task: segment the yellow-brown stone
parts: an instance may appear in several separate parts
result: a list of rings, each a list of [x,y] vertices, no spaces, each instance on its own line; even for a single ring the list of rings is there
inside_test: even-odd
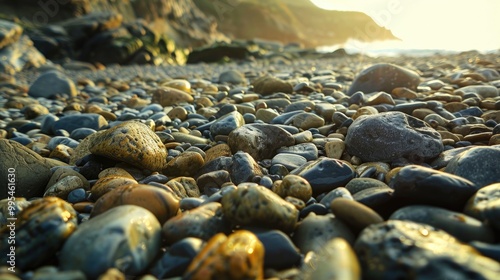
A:
[[[276,181],[273,185],[272,190],[281,197],[284,198],[288,196],[294,197],[306,202],[311,198],[312,194],[312,189],[308,181],[301,177],[296,175],[287,175],[280,181]]]
[[[157,103],[164,107],[166,106],[170,106],[178,104],[185,102],[189,103],[193,102],[194,99],[192,95],[184,91],[175,88],[169,87],[163,87],[157,89],[153,92],[152,103]]]
[[[169,181],[164,185],[166,185],[172,189],[172,190],[180,199],[190,197],[200,197],[200,191],[195,180],[193,178],[189,177],[178,177]]]
[[[164,174],[174,176],[192,176],[203,166],[205,162],[201,154],[196,152],[186,151],[180,155],[170,160],[163,171]]]
[[[264,261],[264,246],[254,234],[248,231],[241,230],[232,234],[228,237],[221,233],[214,236],[197,256],[193,260],[189,266],[183,278],[191,280],[204,279],[253,279],[258,280],[263,279],[264,275],[263,271]]]
[[[116,160],[125,162],[140,168],[144,168],[153,171],[157,171],[162,170],[166,163],[167,152],[164,145],[159,137],[149,127],[142,123],[137,121],[129,121],[120,124],[105,131],[92,138],[89,144],[89,150],[94,154],[107,157]]]
[[[118,175],[116,176],[107,176],[99,179],[94,185],[91,190],[92,199],[95,201],[108,192],[119,187],[137,184],[137,181],[131,177],[126,177]]]

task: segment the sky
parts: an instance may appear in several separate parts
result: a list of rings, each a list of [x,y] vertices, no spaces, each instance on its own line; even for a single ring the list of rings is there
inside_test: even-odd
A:
[[[474,49],[479,50],[500,50],[500,0],[476,0],[472,1],[462,0],[310,0],[319,7],[326,9],[364,12],[373,18],[378,24],[391,30],[393,34],[403,40],[395,45],[418,49],[437,49],[462,51]]]

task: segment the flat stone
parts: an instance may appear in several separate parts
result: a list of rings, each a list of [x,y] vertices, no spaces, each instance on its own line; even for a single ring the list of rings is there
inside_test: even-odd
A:
[[[338,187],[343,186],[356,176],[353,166],[346,162],[341,160],[326,158],[319,158],[319,159],[309,163],[299,168],[294,170],[291,174],[300,176],[307,180],[311,186],[313,191],[313,195],[318,195],[325,192],[328,192]]]
[[[98,114],[90,113],[92,114],[84,114],[70,115],[62,117],[54,123],[52,130],[56,131],[60,129],[66,130],[67,132],[72,133],[75,129],[86,128],[95,130],[99,130],[102,127],[108,125],[108,123],[104,117]]]
[[[197,256],[193,260],[186,271],[183,277],[185,279],[222,279],[227,277],[227,279],[263,279],[264,273],[264,247],[257,237],[251,232],[244,230],[239,230],[229,236],[220,233],[214,236]]]
[[[13,195],[16,197],[23,197],[27,199],[35,197],[42,197],[45,191],[45,187],[49,181],[52,175],[50,169],[52,165],[39,155],[33,151],[14,141],[4,139],[0,139],[0,154],[2,154],[2,159],[0,162],[0,176],[6,180],[9,178],[14,178],[15,188]],[[1,185],[0,199],[7,198],[9,189],[7,182]]]
[[[40,75],[31,85],[28,92],[29,96],[37,98],[39,97],[50,98],[56,95],[60,95],[69,97],[73,97],[77,96],[77,90],[75,85],[71,79],[70,79],[64,74],[58,71],[47,71]]]
[[[317,128],[322,126],[325,124],[325,120],[321,117],[313,113],[304,112],[294,115],[286,124],[290,121],[292,125],[298,128],[305,130],[312,128]]]
[[[212,137],[214,137],[218,135],[228,135],[234,130],[244,125],[245,123],[243,116],[243,115],[236,111],[227,114],[223,116],[218,119],[210,126],[210,130]]]
[[[223,216],[221,203],[216,202],[212,202],[200,206],[192,210],[185,211],[180,215],[178,215],[168,220],[163,226],[162,232],[165,239],[168,244],[173,244],[187,237],[194,237],[202,240],[207,241],[215,235],[222,232],[227,234],[231,232],[231,223]]]
[[[350,193],[354,195],[355,194],[366,189],[381,187],[387,187],[389,186],[385,183],[376,179],[370,178],[355,178],[351,180],[345,185],[345,188],[349,190]]]
[[[303,143],[295,145],[292,146],[279,148],[277,151],[278,154],[282,153],[287,154],[291,154],[298,155],[303,157],[308,161],[314,160],[318,159],[318,148],[312,143]]]
[[[380,215],[368,207],[356,201],[343,198],[337,198],[332,201],[330,205],[333,214],[351,228],[352,231],[357,234],[361,232],[365,228],[373,224],[382,223],[384,220]]]
[[[361,116],[352,123],[347,132],[347,136],[345,140],[347,151],[350,155],[355,155],[365,162],[374,161],[391,161],[400,158],[405,158],[415,162],[420,162],[437,157],[443,150],[443,146],[440,134],[425,123],[413,117],[400,112],[389,112],[375,115],[365,116]]]
[[[409,200],[414,204],[423,204],[443,207],[452,210],[461,210],[467,201],[479,188],[476,184],[462,177],[456,176],[445,172],[439,171],[433,169],[415,165],[409,165],[400,169],[390,182],[389,185],[394,191],[394,198],[404,198]]]
[[[69,237],[61,251],[59,258],[61,270],[80,270],[89,278],[95,279],[108,269],[114,267],[128,275],[138,275],[150,265],[161,249],[161,227],[156,217],[149,211],[141,207],[133,205],[124,205],[112,209],[80,225],[78,229]]]
[[[277,155],[273,157],[272,162],[273,166],[275,164],[280,164],[284,166],[289,170],[292,170],[301,166],[307,163],[307,159],[302,156],[293,154],[283,153],[278,153]]]
[[[189,93],[175,88],[169,87],[164,87],[154,90],[152,98],[152,103],[157,103],[164,107],[184,103],[184,102],[188,103],[192,103],[194,100],[193,96]]]
[[[356,76],[352,84],[347,92],[349,96],[360,90],[365,93],[380,91],[391,93],[393,89],[400,87],[405,87],[411,90],[416,90],[418,85],[420,84],[420,77],[416,72],[393,64],[383,63],[379,63],[365,69]]]
[[[478,253],[473,247],[463,244],[445,232],[429,226],[407,221],[396,221],[392,220],[388,222],[372,225],[365,229],[358,238],[354,247],[360,262],[364,277],[372,279],[416,278],[427,279],[432,278],[445,279],[449,278],[466,279],[495,279],[500,271],[500,264]]]
[[[494,145],[496,146],[484,147],[476,147],[467,150],[454,157],[448,164],[445,169],[446,172],[465,178],[476,184],[479,189],[490,184],[500,182],[500,174],[497,167],[500,166],[500,145]]]
[[[290,203],[286,201],[270,190],[262,186],[254,184],[240,184],[237,189],[226,193],[222,198],[223,213],[229,220],[235,224],[243,226],[256,226],[274,229],[279,229],[285,232],[290,232],[294,229],[298,216],[298,210]]]
[[[219,76],[219,83],[226,83],[235,85],[246,84],[246,79],[244,75],[244,74],[237,70],[228,70],[224,72],[222,72]]]
[[[134,205],[142,207],[152,212],[161,224],[162,224],[176,215],[179,209],[179,200],[174,194],[170,192],[155,186],[140,184],[136,184],[134,185],[127,185],[118,187],[113,189],[102,196],[95,203],[91,213],[91,218],[103,214],[110,209],[125,205]]]
[[[255,92],[265,95],[269,95],[280,92],[285,93],[293,93],[293,88],[291,84],[280,79],[269,75],[267,75],[254,80],[252,83]]]
[[[17,215],[15,223],[16,243],[16,268],[24,270],[34,269],[46,263],[50,260],[54,258],[67,239],[77,228],[77,215],[70,204],[61,199],[54,197],[47,197],[34,201],[21,212]],[[5,263],[9,260],[7,255],[10,251],[10,246],[14,245],[9,242],[9,231],[5,230],[0,235],[0,251],[2,254],[0,260]]]
[[[152,171],[157,171],[161,170],[165,167],[167,154],[166,150],[158,135],[153,132],[148,126],[136,121],[128,121],[108,129],[104,132],[99,134],[92,138],[89,144],[89,149],[92,154],[103,156],[116,160],[125,162],[141,168],[146,168]]]
[[[499,90],[495,86],[487,85],[472,85],[470,86],[466,86],[459,89],[455,91],[455,94],[462,95],[469,93],[473,93],[477,94],[483,98],[487,98],[491,97],[493,98],[499,96]]]
[[[233,153],[240,151],[248,153],[256,160],[271,159],[276,153],[278,149],[284,146],[292,146],[295,142],[292,135],[282,128],[276,126],[265,124],[247,124],[233,131],[229,134],[228,143]]]
[[[491,228],[480,221],[458,212],[452,211],[437,207],[429,206],[416,205],[401,208],[392,214],[389,218],[391,220],[403,220],[412,221],[416,223],[425,224],[429,225],[446,232],[463,242],[480,241],[490,243],[495,243],[495,234]]]

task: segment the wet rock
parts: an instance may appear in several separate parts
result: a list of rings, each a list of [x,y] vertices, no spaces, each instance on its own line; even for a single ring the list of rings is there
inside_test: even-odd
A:
[[[235,183],[235,184],[239,184],[245,182],[251,182],[255,176],[262,176],[263,174],[259,166],[255,160],[247,153],[242,152],[238,152],[233,155],[232,160],[232,164],[230,170],[231,177],[231,181]]]
[[[163,169],[166,163],[166,158],[167,154],[164,146],[159,137],[146,125],[136,121],[128,121],[120,124],[109,129],[104,132],[99,134],[92,138],[89,144],[89,149],[92,154],[103,156],[116,160],[125,162],[141,168],[146,168],[152,171],[158,171]]]
[[[277,151],[279,153],[283,153],[288,154],[286,153],[297,155],[304,157],[307,161],[315,160],[318,159],[318,148],[312,143],[303,143],[295,145],[292,146],[279,148]]]
[[[481,279],[495,279],[500,271],[500,264],[479,254],[475,249],[458,241],[447,233],[429,226],[407,221],[390,221],[373,225],[365,229],[357,240],[354,247],[360,262],[364,277],[381,279],[418,278],[445,278],[468,279],[474,278]]]
[[[77,90],[75,85],[72,80],[59,71],[47,71],[40,75],[33,83],[30,87],[28,93],[29,96],[37,98],[39,97],[50,98],[56,95],[60,95],[70,97],[75,97],[77,94]]]
[[[164,87],[156,89],[153,93],[152,102],[159,104],[163,107],[170,106],[186,102],[187,103],[192,103],[194,99],[192,95],[184,91],[175,88],[169,87]]]
[[[77,129],[83,128],[87,128],[95,130],[99,130],[102,127],[108,125],[108,123],[105,118],[98,114],[79,114],[77,115],[70,115],[62,117],[54,123],[52,130],[56,131],[60,129],[64,130],[70,133]]]
[[[354,200],[353,196],[351,194],[346,188],[342,187],[339,187],[327,193],[323,196],[319,202],[319,203],[323,205],[327,208],[330,208],[330,203],[331,205],[332,201],[338,198],[342,198],[350,200]]]
[[[317,160],[309,163],[293,171],[291,174],[300,176],[307,180],[311,186],[313,191],[313,195],[318,195],[325,192],[328,192],[338,187],[343,186],[356,176],[354,169],[351,164],[341,160],[326,158],[320,158]]]
[[[295,231],[293,237],[294,244],[298,247],[303,254],[305,254],[310,251],[317,253],[321,252],[328,241],[338,237],[345,239],[350,244],[354,244],[355,237],[353,233],[345,223],[332,214],[318,215],[312,213],[300,222]]]
[[[94,205],[91,214],[91,218],[101,215],[111,209],[124,205],[134,205],[142,207],[150,211],[158,220],[162,224],[169,219],[177,215],[179,208],[179,201],[173,194],[169,192],[154,186],[137,184],[137,185],[120,186],[108,192],[98,199]]]
[[[181,276],[188,267],[191,262],[202,249],[205,244],[202,239],[192,238],[185,238],[175,243],[167,249],[167,250],[163,255],[153,266],[149,271],[149,273],[158,278],[161,279],[169,278],[177,276]]]
[[[343,279],[361,279],[361,270],[359,262],[350,244],[341,238],[334,238],[326,243],[320,252],[314,253],[313,257],[304,268],[303,271],[306,279],[334,279],[338,280]]]
[[[500,199],[500,183],[495,183],[484,187],[478,190],[467,202],[464,208],[463,212],[467,215],[475,218],[479,220],[484,221],[485,219],[484,212],[487,206],[492,203]]]
[[[377,213],[368,207],[356,201],[351,200],[343,198],[337,198],[332,201],[330,207],[333,213],[336,217],[344,222],[355,234],[359,234],[363,229],[373,224],[380,223],[384,221],[382,217]]]
[[[84,183],[80,177],[76,176],[66,176],[48,188],[46,190],[43,196],[45,197],[50,196],[55,196],[65,200],[67,200],[69,194],[74,190],[84,187]]]
[[[0,20],[0,49],[2,49],[7,46],[17,41],[20,37],[23,31],[23,28],[17,24],[14,23],[9,21],[4,20]]]
[[[161,246],[161,228],[159,222],[153,214],[144,208],[132,205],[124,205],[112,209],[82,224],[74,234],[66,241],[59,257],[60,266],[64,270],[82,270],[88,278],[96,278],[110,268],[114,267],[128,275],[137,275],[149,266],[158,253]]]
[[[187,237],[195,237],[205,241],[207,241],[218,233],[229,233],[231,230],[231,223],[223,216],[221,203],[212,202],[200,206],[192,210],[189,210],[168,220],[163,226],[162,232],[165,239],[168,244],[173,244]]]
[[[248,231],[240,230],[227,237],[223,234],[218,234],[212,238],[197,256],[192,261],[182,279],[263,279],[264,255],[264,248],[262,244],[254,234]]]
[[[231,182],[230,173],[225,170],[219,170],[217,171],[209,172],[202,175],[197,178],[197,183],[201,191],[210,196],[214,192],[220,189],[224,183]]]
[[[489,147],[477,147],[467,150],[453,158],[448,164],[445,169],[446,172],[462,177],[469,180],[475,184],[480,188],[490,184],[500,182],[500,174],[497,167],[500,166],[500,145],[496,145]]]
[[[287,202],[267,188],[253,184],[240,184],[236,190],[228,192],[222,197],[223,213],[230,221],[237,225],[246,226],[256,226],[274,229],[279,229],[285,232],[290,232],[294,229],[298,216],[298,211],[293,205]]]
[[[124,186],[133,185],[139,183],[131,176],[128,177],[117,174],[118,175],[111,175],[100,178],[96,181],[91,190],[91,199],[96,201],[105,194],[110,191],[119,187]]]
[[[349,128],[345,142],[347,148],[347,152],[360,158],[365,162],[372,161],[391,161],[400,158],[406,158],[414,162],[422,162],[437,157],[443,150],[443,146],[440,134],[425,123],[415,118],[400,112],[391,112],[374,115],[363,116],[355,120]]]
[[[346,184],[345,188],[349,190],[350,193],[354,195],[355,194],[363,190],[372,188],[383,187],[389,187],[385,183],[376,179],[370,178],[354,178]]]
[[[265,95],[269,95],[280,92],[285,93],[292,93],[293,89],[292,85],[278,78],[268,75],[255,79],[252,83],[255,92]]]
[[[451,211],[441,208],[429,206],[408,206],[400,209],[393,213],[389,219],[392,220],[406,220],[422,224],[426,224],[442,230],[448,233],[463,242],[480,241],[490,243],[495,242],[495,235],[491,228],[484,224],[480,221],[457,212]]]
[[[192,176],[203,166],[205,162],[203,158],[199,153],[186,151],[169,161],[164,168],[162,172],[166,175],[177,176]]]
[[[271,159],[276,153],[278,149],[284,146],[292,146],[295,142],[292,135],[284,129],[276,126],[265,124],[247,124],[235,130],[229,134],[228,143],[233,153],[240,151],[248,153],[256,160]]]
[[[278,230],[255,230],[251,229],[263,245],[265,254],[264,260],[264,264],[265,268],[283,269],[292,267],[297,265],[300,263],[301,257],[299,250],[295,246],[290,238],[282,232]]]
[[[273,185],[272,191],[279,195],[280,197],[284,198],[290,196],[297,198],[305,202],[307,202],[311,198],[312,194],[312,189],[308,181],[301,177],[296,175],[287,175],[280,181],[276,181]]]
[[[240,113],[235,111],[227,114],[221,117],[210,126],[210,130],[212,137],[214,137],[218,135],[228,135],[234,130],[244,125],[245,123],[243,117]]]
[[[348,95],[351,95],[358,91],[361,91],[365,93],[369,93],[377,91],[382,91],[390,93],[396,88],[400,87],[404,87],[415,91],[420,83],[420,77],[416,72],[393,64],[379,63],[364,69],[354,80],[351,86],[347,92]]]
[[[17,197],[23,197],[29,199],[35,197],[42,197],[46,186],[51,177],[50,169],[52,165],[39,155],[33,151],[16,142],[4,139],[0,139],[0,154],[2,154],[2,159],[0,162],[0,176],[6,180],[10,180],[12,179],[15,184],[14,189],[15,193],[11,193]],[[8,183],[1,184],[0,200],[8,196],[8,191],[14,191],[8,188]]]
[[[479,188],[472,182],[464,178],[447,173],[420,166],[412,165],[404,167],[398,171],[394,178],[390,181],[389,186],[394,189],[394,198],[406,198],[414,204],[424,204],[442,207],[452,210],[463,209],[466,202]]]
[[[36,200],[18,214],[15,222],[10,221],[10,224],[15,224],[15,246],[16,266],[23,270],[34,269],[54,258],[67,239],[77,228],[77,215],[70,204],[61,199],[54,197],[49,197]],[[7,262],[11,244],[9,237],[10,228],[6,226],[0,232],[1,243],[0,248],[1,255],[0,259],[3,263]]]

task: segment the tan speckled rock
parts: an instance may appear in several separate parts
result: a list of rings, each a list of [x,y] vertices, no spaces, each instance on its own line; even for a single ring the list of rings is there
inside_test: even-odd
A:
[[[343,140],[335,138],[331,138],[330,140],[329,138],[329,142],[325,143],[325,148],[324,146],[325,153],[328,158],[340,159],[345,149],[345,144]]]
[[[296,175],[286,175],[281,182],[277,181],[273,185],[272,190],[281,197],[284,198],[288,196],[294,197],[300,199],[305,202],[306,202],[311,198],[312,194],[312,189],[308,181],[301,177]]]
[[[152,171],[162,170],[166,163],[166,159],[167,153],[164,145],[156,134],[144,124],[136,121],[125,122],[107,130],[93,138],[91,141],[89,150],[94,154],[125,162],[140,168],[145,168]]]
[[[264,95],[268,95],[279,92],[288,93],[292,93],[293,89],[292,85],[278,78],[268,75],[255,79],[252,84],[256,93],[259,93]]]
[[[252,279],[259,280],[263,279],[264,255],[264,246],[254,234],[245,230],[240,230],[227,237],[221,233],[214,236],[197,256],[192,261],[182,279],[194,280],[211,279]]]
[[[108,192],[119,187],[124,186],[130,185],[137,184],[137,181],[131,177],[126,177],[119,175],[115,176],[107,176],[99,179],[94,185],[91,190],[92,200],[96,200]]]
[[[169,87],[163,87],[157,89],[153,92],[152,103],[157,103],[164,107],[166,106],[170,106],[185,102],[190,103],[194,100],[193,96],[186,92],[175,88]]]
[[[195,180],[193,178],[189,177],[177,177],[167,182],[166,185],[171,188],[174,193],[180,198],[195,197],[200,197],[200,191]]]
[[[239,185],[237,189],[229,192],[224,195],[221,201],[224,215],[235,224],[243,226],[247,225],[252,226],[257,226],[275,229],[279,229],[285,232],[292,232],[297,222],[298,212],[294,205],[286,201],[270,190],[262,186],[250,183],[244,183]]]
[[[69,162],[70,165],[75,165],[76,162],[80,159],[90,154],[91,154],[90,149],[91,145],[94,143],[94,139],[99,137],[100,135],[105,133],[107,131],[97,131],[97,132],[90,135],[83,139],[78,146],[74,149],[72,154],[71,155]]]
[[[195,152],[186,151],[181,154],[170,161],[168,163],[163,171],[164,174],[174,176],[191,176],[195,174],[204,164],[204,159],[199,153]]]
[[[212,147],[208,150],[206,152],[205,162],[209,162],[220,157],[228,157],[232,156],[231,149],[227,144],[219,144]]]

